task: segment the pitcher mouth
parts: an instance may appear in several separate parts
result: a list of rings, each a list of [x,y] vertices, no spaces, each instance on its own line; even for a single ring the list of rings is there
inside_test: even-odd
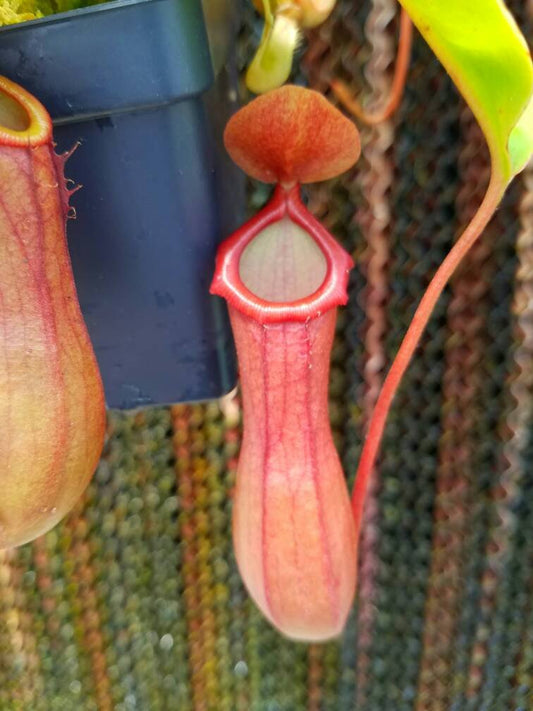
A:
[[[47,112],[39,101],[24,89],[8,79],[0,76],[0,146],[28,146],[33,147],[45,144],[51,140],[52,134],[52,124]]]
[[[298,184],[288,189],[278,185],[272,198],[264,209],[244,225],[222,244],[217,254],[215,274],[209,292],[225,298],[232,307],[263,324],[286,322],[304,322],[317,317],[329,309],[347,303],[347,279],[354,262],[349,255],[311,214],[301,201]],[[251,242],[269,227],[283,220],[289,220],[308,235],[319,249],[325,263],[325,275],[319,286],[310,294],[292,301],[266,300],[249,289],[241,277],[241,257]]]

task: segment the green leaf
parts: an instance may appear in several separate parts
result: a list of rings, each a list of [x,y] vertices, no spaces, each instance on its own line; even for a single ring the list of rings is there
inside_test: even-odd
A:
[[[514,20],[501,0],[400,0],[416,26],[444,66],[474,113],[484,133],[491,152],[493,172],[506,184],[525,166],[533,152],[533,66],[527,45]]]
[[[521,171],[527,164],[533,152],[533,99],[530,100],[526,108],[517,124],[511,133],[508,144],[508,148],[511,158],[511,162],[515,174]]]

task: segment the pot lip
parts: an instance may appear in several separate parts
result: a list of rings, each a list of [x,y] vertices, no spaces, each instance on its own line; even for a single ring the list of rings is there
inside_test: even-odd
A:
[[[350,256],[312,215],[301,201],[299,184],[288,188],[278,185],[270,201],[257,215],[246,223],[221,245],[217,253],[215,274],[209,292],[224,297],[230,306],[262,324],[285,322],[305,322],[318,317],[326,311],[347,302],[347,286],[349,272],[354,263]],[[242,281],[239,272],[240,258],[244,250],[257,234],[271,224],[279,221],[284,217],[288,217],[306,231],[313,239],[322,252],[326,260],[326,275],[320,287],[307,297],[291,302],[273,302],[262,299],[249,290]]]
[[[42,101],[56,125],[80,123],[135,112],[146,112],[146,121],[151,120],[154,110],[171,108],[187,101],[197,101],[213,85],[214,77],[205,21],[199,0],[112,0],[101,4],[55,14],[0,28],[0,59],[1,73],[17,81]],[[102,77],[108,77],[110,65],[114,68],[113,78],[102,83]]]
[[[132,6],[141,5],[147,5],[165,0],[109,0],[109,2],[63,11],[13,24],[0,27],[0,34],[7,33],[23,29],[27,29],[61,23],[75,17],[82,17],[86,15],[91,15],[100,14]]]

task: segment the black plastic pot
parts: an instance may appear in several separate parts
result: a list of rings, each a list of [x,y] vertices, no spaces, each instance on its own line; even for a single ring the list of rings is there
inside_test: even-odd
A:
[[[108,406],[128,409],[143,405],[215,398],[230,390],[235,382],[233,348],[226,317],[218,300],[207,295],[217,243],[240,223],[243,200],[242,180],[223,152],[220,142],[222,126],[233,109],[227,69],[214,79],[200,0],[121,0],[0,30],[0,72],[24,86],[43,102],[55,122],[55,136],[60,152],[82,143],[67,163],[67,176],[84,186],[72,197],[78,219],[69,221],[68,238],[80,302],[102,372]]]

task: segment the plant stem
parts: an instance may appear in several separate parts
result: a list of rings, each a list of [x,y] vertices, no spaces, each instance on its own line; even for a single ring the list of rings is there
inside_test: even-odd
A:
[[[357,472],[352,498],[352,503],[357,533],[359,533],[365,496],[384,430],[388,413],[394,397],[434,308],[446,284],[461,261],[482,233],[495,211],[504,193],[505,185],[500,175],[493,173],[484,199],[474,217],[448,254],[433,277],[417,308],[383,385],[372,415]]]
[[[369,125],[376,125],[388,119],[397,109],[403,96],[407,73],[410,61],[413,29],[411,21],[406,11],[402,8],[400,18],[400,27],[397,58],[389,97],[384,107],[374,113],[367,113],[357,99],[353,97],[347,85],[342,80],[332,80],[331,85],[334,94],[344,107],[354,116]]]
[[[274,18],[270,2],[270,0],[263,0],[263,10],[265,22],[267,26],[271,28],[274,22]]]

